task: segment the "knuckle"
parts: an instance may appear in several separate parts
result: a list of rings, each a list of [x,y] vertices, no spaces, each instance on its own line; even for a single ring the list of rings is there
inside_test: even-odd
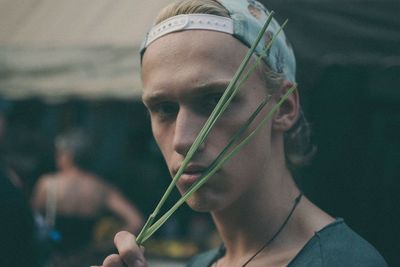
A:
[[[119,250],[119,255],[120,253],[121,258],[125,259],[129,259],[133,257],[131,256],[134,256],[134,251],[132,251],[132,249],[127,248],[123,248]]]

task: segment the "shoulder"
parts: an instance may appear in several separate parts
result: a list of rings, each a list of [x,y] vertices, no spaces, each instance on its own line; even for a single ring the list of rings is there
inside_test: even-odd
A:
[[[33,190],[33,194],[36,195],[40,195],[45,193],[50,187],[54,186],[54,181],[58,180],[58,175],[55,173],[50,173],[52,174],[47,174],[40,176],[34,186]]]
[[[221,256],[221,247],[220,249],[216,248],[218,249],[213,249],[202,253],[192,258],[186,266],[189,267],[201,267],[210,266],[215,260]]]
[[[59,179],[59,174],[57,173],[47,173],[49,174],[45,174],[39,177],[35,185],[36,190],[37,189],[41,189],[41,190],[45,189],[49,187],[51,183],[55,182],[54,181]]]
[[[341,219],[337,219],[336,221],[328,225],[314,235],[295,258],[292,261],[288,266],[371,266],[387,266],[386,262],[376,249],[369,243],[355,232]]]
[[[54,181],[54,176],[50,174],[48,174],[40,177],[36,183],[33,189],[31,202],[32,206],[35,210],[40,210],[44,207],[46,199],[46,195],[50,186],[51,181]]]
[[[40,177],[39,178],[36,183],[33,190],[34,191],[34,195],[41,194],[42,194],[47,191],[47,190],[49,187],[51,182],[55,180],[56,174],[46,174]]]

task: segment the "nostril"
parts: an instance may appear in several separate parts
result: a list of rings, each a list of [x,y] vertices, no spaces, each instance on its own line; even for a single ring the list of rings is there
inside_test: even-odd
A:
[[[174,150],[179,154],[185,156],[188,152],[190,148],[190,144],[183,141],[182,138],[177,138],[176,136],[174,143]]]
[[[189,142],[186,141],[182,142],[182,140],[175,142],[174,146],[174,150],[179,154],[183,156],[186,156],[189,151],[191,147],[194,142],[194,138],[193,141]],[[205,145],[205,143],[203,143],[198,147],[197,151],[201,151],[204,149]]]

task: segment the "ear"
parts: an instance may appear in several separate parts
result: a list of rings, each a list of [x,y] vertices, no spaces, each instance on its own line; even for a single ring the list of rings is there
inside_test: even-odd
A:
[[[275,113],[272,123],[272,128],[277,131],[280,131],[284,132],[290,129],[296,122],[299,116],[300,109],[299,94],[296,88],[288,97],[285,102],[283,102],[279,109]],[[284,82],[280,90],[276,93],[277,101],[293,86],[293,83],[289,81],[284,81]]]

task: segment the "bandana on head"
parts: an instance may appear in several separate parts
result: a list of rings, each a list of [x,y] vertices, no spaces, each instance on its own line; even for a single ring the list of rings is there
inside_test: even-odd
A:
[[[186,30],[202,29],[222,32],[231,34],[247,46],[250,47],[257,38],[258,34],[270,13],[262,4],[255,0],[216,0],[228,10],[230,18],[206,14],[193,14],[179,15],[169,18],[154,26],[147,35],[141,46],[141,56],[145,51],[146,47],[155,40],[169,33]],[[285,78],[290,81],[295,82],[296,63],[294,54],[290,44],[282,31],[275,39],[264,58],[264,62],[275,72],[284,74]],[[256,53],[260,54],[264,48],[278,31],[281,25],[273,18],[264,35],[256,49]]]

